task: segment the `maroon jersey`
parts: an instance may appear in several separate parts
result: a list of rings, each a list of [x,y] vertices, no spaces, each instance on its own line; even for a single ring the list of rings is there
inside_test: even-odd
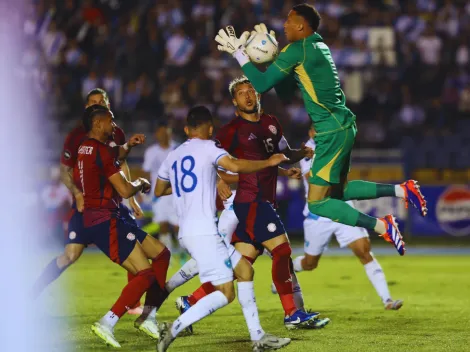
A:
[[[61,163],[71,168],[74,167],[77,159],[78,151],[80,145],[86,138],[87,134],[84,127],[81,125],[72,130],[67,136],[65,140],[61,157]],[[121,128],[117,127],[112,138],[111,137],[108,143],[111,147],[125,144],[125,134]]]
[[[279,147],[279,143],[283,136],[281,125],[275,116],[262,114],[258,122],[251,122],[240,117],[237,117],[227,124],[222,127],[217,134],[216,138],[224,149],[237,158],[251,160],[262,160],[267,159],[272,155],[280,152]],[[239,174],[239,180],[236,194],[234,202],[243,203],[258,201],[267,201],[275,205],[278,166],[267,168],[255,173],[247,174]]]
[[[118,213],[119,205],[121,198],[108,179],[116,173],[121,171],[120,164],[116,157],[115,153],[111,147],[97,140],[88,138],[78,147],[77,162],[74,168],[74,180],[80,184],[84,196],[85,206],[83,219],[85,227],[93,226],[110,219],[112,215]]]

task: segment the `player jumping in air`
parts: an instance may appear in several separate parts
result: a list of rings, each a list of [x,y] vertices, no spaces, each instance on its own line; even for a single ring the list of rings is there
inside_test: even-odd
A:
[[[317,133],[315,137],[316,147],[316,157],[310,172],[308,196],[308,207],[311,213],[347,225],[361,227],[374,231],[387,241],[393,243],[400,255],[405,255],[405,245],[394,217],[390,215],[380,218],[371,217],[349,206],[345,201],[352,200],[371,199],[390,196],[400,197],[417,208],[423,217],[427,214],[426,202],[416,181],[409,180],[400,185],[381,184],[357,180],[346,182],[350,167],[351,151],[355,142],[356,130],[356,117],[345,105],[345,96],[341,89],[338,74],[329,49],[317,32],[320,22],[320,15],[313,6],[306,4],[293,6],[284,25],[285,34],[290,44],[283,48],[279,55],[263,74],[250,60],[244,48],[248,35],[246,31],[240,38],[236,38],[233,27],[227,27],[227,32],[221,29],[215,39],[219,43],[218,50],[228,52],[237,60],[245,74],[259,93],[275,88],[279,97],[283,100],[289,100],[295,92],[295,87],[299,88],[303,96],[304,104]],[[266,26],[262,24],[255,27],[256,31],[267,32]]]
[[[236,216],[227,212],[231,219],[224,219],[224,225],[219,228],[219,232],[234,243],[236,249],[252,263],[266,249],[272,254],[272,277],[277,289],[285,314],[284,325],[289,329],[300,328],[321,328],[328,323],[330,319],[317,319],[318,313],[305,313],[299,285],[291,271],[291,248],[282,222],[275,210],[276,184],[277,184],[278,168],[270,167],[255,173],[228,177],[234,182],[238,182],[238,188],[232,205]],[[312,150],[305,147],[299,150],[292,150],[285,139],[279,122],[276,117],[260,113],[259,97],[247,77],[242,77],[231,82],[229,89],[236,107],[238,116],[219,130],[216,138],[225,149],[236,157],[252,160],[264,160],[275,153],[283,152],[290,158],[289,162],[294,163],[305,157],[312,157]],[[188,299],[182,296],[177,303],[182,311],[188,309],[189,305],[214,290],[209,283],[199,289]],[[236,224],[236,230],[232,237],[232,229]]]
[[[158,338],[155,314],[160,302],[160,295],[164,286],[171,253],[162,243],[147,234],[121,214],[120,205],[122,198],[128,199],[140,191],[149,193],[151,186],[147,180],[140,178],[133,182],[128,181],[120,166],[120,162],[114,150],[106,143],[116,128],[111,111],[102,105],[92,105],[86,109],[83,120],[88,136],[79,147],[77,161],[73,171],[74,180],[80,187],[84,199],[83,210],[83,224],[82,235],[89,243],[93,243],[113,261],[135,276],[124,288],[119,298],[107,314],[92,326],[92,331],[112,347],[121,347],[114,337],[114,326],[125,313],[140,300],[146,291],[144,314],[134,323],[137,328],[144,326],[141,330],[153,338]]]
[[[218,143],[210,140],[213,130],[212,115],[206,107],[198,106],[191,109],[188,113],[185,131],[190,139],[170,153],[163,163],[158,173],[155,195],[159,197],[172,192],[174,198],[180,225],[179,240],[182,247],[186,249],[196,262],[199,269],[199,276],[202,283],[210,282],[216,290],[200,300],[171,324],[159,324],[160,340],[157,346],[159,352],[166,351],[171,343],[184,329],[233,301],[235,296],[233,280],[235,275],[238,281],[238,296],[253,344],[253,351],[261,351],[280,348],[290,343],[290,339],[276,337],[264,332],[260,324],[253,286],[253,270],[249,262],[233,249],[228,247],[217,231],[216,218],[216,194],[217,166],[230,171],[244,173],[255,172],[268,167],[275,168],[280,163],[287,160],[283,154],[273,154],[269,159],[252,161],[232,158]]]
[[[78,153],[78,149],[82,141],[86,139],[87,134],[81,120],[80,124],[71,131],[67,136],[64,143],[61,159],[60,172],[60,177],[62,182],[70,191],[74,197],[74,202],[69,218],[67,235],[65,248],[63,253],[51,261],[40,276],[34,285],[32,295],[36,298],[51,283],[57,279],[64,271],[79,259],[85,248],[89,244],[83,234],[82,227],[83,195],[81,191],[74,183],[72,177],[72,171],[76,163]],[[143,142],[145,138],[142,134],[133,135],[126,145],[125,135],[122,129],[116,126],[114,132],[109,138],[107,144],[115,149],[115,151],[122,163],[122,168],[125,173],[127,178],[130,179],[130,171],[125,159],[127,155],[132,147]],[[97,104],[110,108],[110,104],[107,93],[103,89],[95,88],[88,93],[85,100],[85,108]],[[135,216],[139,218],[143,216],[142,210],[135,197],[130,197],[129,202]],[[134,218],[130,211],[124,204],[120,203],[120,211],[122,216],[126,217],[127,221],[133,223],[137,226]],[[143,311],[139,301],[136,306],[128,312],[131,314],[142,314]],[[127,273],[129,282],[133,277],[132,273]]]
[[[305,255],[297,257],[293,260],[294,271],[298,272],[303,271],[312,271],[317,267],[321,256],[327,247],[333,235],[335,235],[340,247],[349,247],[364,266],[367,276],[377,292],[387,310],[397,310],[401,308],[403,304],[403,300],[393,300],[390,294],[387,282],[381,266],[371,252],[370,243],[367,231],[363,228],[349,226],[335,222],[329,219],[310,213],[306,203],[304,211],[304,231],[305,243],[304,247]],[[304,177],[304,185],[307,193],[309,172],[314,161],[315,155],[312,159],[306,158],[300,161],[301,170]],[[305,145],[315,150],[315,143],[313,139],[315,131],[312,127],[309,131],[310,139]],[[352,202],[348,201],[349,206],[353,206]],[[276,290],[273,284],[273,292]]]

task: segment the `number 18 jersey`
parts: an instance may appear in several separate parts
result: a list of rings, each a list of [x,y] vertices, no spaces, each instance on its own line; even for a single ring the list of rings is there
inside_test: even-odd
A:
[[[217,146],[213,140],[203,140],[194,138],[187,141],[170,153],[160,167],[158,174],[158,178],[171,183],[180,229],[179,238],[191,236],[210,235],[217,234],[216,215],[216,192],[217,170],[218,161],[224,156],[228,155],[227,151]]]

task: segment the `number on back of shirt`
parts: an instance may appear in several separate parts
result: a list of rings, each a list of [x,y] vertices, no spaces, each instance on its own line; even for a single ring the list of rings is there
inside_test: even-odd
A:
[[[174,172],[175,178],[174,186],[177,197],[181,197],[181,192],[187,193],[191,193],[196,188],[197,182],[197,176],[193,172],[195,165],[195,159],[191,156],[186,156],[181,159],[180,165],[178,165],[178,161],[176,161],[172,164],[172,168]]]
[[[273,153],[274,149],[274,146],[272,142],[272,138],[267,138],[269,139],[263,140],[263,141],[265,148],[268,154],[269,153]]]

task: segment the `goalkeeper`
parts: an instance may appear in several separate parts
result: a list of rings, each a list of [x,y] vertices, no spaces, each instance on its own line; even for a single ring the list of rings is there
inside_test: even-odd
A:
[[[393,243],[400,255],[405,255],[405,245],[394,217],[390,215],[380,218],[375,218],[362,213],[348,205],[345,201],[369,199],[392,196],[403,198],[406,204],[410,203],[419,210],[422,217],[427,214],[426,202],[416,181],[409,180],[399,185],[381,184],[357,180],[346,182],[350,167],[351,154],[357,131],[354,114],[345,104],[345,97],[340,85],[338,74],[329,49],[317,32],[320,22],[320,15],[313,6],[306,4],[293,6],[284,25],[284,32],[290,44],[283,48],[279,55],[263,74],[250,60],[244,48],[250,33],[244,32],[238,39],[232,26],[227,26],[227,32],[221,29],[215,39],[219,43],[218,50],[228,52],[237,60],[245,74],[258,92],[263,93],[274,87],[279,97],[284,101],[288,101],[295,93],[295,85],[301,90],[306,109],[312,121],[316,134],[315,160],[310,171],[308,197],[308,208],[311,213],[331,219],[337,222],[352,226],[362,227],[376,232],[387,241]],[[265,24],[255,26],[256,33],[268,33]]]

